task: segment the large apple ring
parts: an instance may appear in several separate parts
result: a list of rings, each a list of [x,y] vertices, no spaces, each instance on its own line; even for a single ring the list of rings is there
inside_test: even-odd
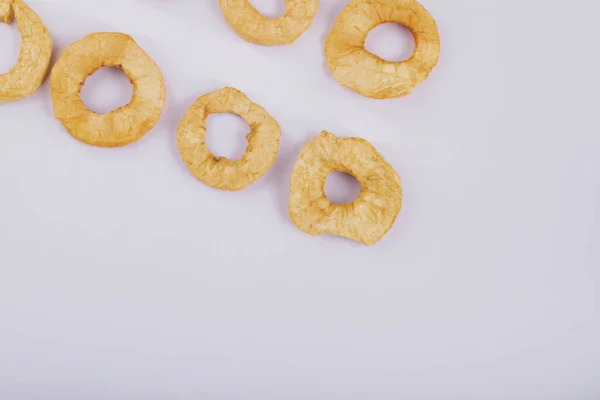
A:
[[[246,41],[262,45],[277,45],[290,44],[297,40],[310,26],[319,8],[319,0],[285,0],[285,10],[283,16],[276,18],[268,18],[263,15],[246,0],[219,0],[222,11],[228,24]]]
[[[118,33],[93,33],[68,46],[52,69],[50,81],[55,116],[73,137],[87,144],[105,147],[115,147],[124,146],[139,140],[157,124],[167,98],[163,77],[157,65],[137,44],[129,35]],[[134,92],[131,103],[102,115],[89,110],[78,95],[88,76],[105,66],[121,67],[133,84]]]
[[[389,231],[401,210],[402,202],[402,190],[399,176],[370,143],[360,138],[338,138],[329,132],[323,132],[303,147],[291,177],[291,189],[289,203],[289,216],[299,229],[314,236],[325,234],[339,235],[369,245],[376,243]],[[326,177],[335,170],[347,173],[355,177],[361,186],[361,191],[357,200],[348,204],[332,204],[326,196],[324,190]]]
[[[325,49],[327,64],[334,77],[340,84],[366,96],[379,99],[405,96],[426,79],[438,61],[440,53],[440,43],[438,30],[435,21],[425,8],[415,0],[352,0],[341,13],[326,40]],[[407,27],[413,34],[415,41],[415,51],[409,60],[398,62],[389,62],[367,51],[364,47],[368,33],[378,25],[391,22],[399,23]]]
[[[19,57],[17,63],[8,73],[0,75],[0,103],[4,103],[23,99],[33,94],[40,86],[47,75],[52,51],[52,41],[45,25],[37,14],[21,0],[0,0],[0,22],[11,23],[15,17],[21,37],[21,43]]]
[[[245,188],[263,176],[275,161],[279,146],[281,131],[279,124],[263,108],[249,100],[243,93],[233,88],[228,87],[202,96],[190,107],[184,116],[178,128],[177,143],[182,158],[194,176],[203,182],[212,187],[224,190],[236,191]],[[234,113],[242,117],[250,127],[251,131],[246,137],[248,144],[246,151],[240,160],[232,160],[222,157],[215,157],[207,147],[205,140],[206,132],[206,118],[213,113]]]

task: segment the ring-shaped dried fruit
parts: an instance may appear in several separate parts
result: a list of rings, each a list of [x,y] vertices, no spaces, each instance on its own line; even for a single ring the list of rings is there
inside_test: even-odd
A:
[[[425,8],[415,0],[352,0],[341,13],[326,40],[325,49],[327,64],[335,79],[342,85],[368,97],[381,99],[405,96],[426,79],[439,60],[440,48],[439,34],[435,21]],[[392,22],[402,24],[412,32],[415,40],[415,49],[413,54],[407,61],[395,62],[387,61],[367,51],[364,46],[368,33],[378,25]]]
[[[285,10],[283,16],[276,18],[267,18],[246,0],[219,0],[221,8],[227,22],[237,33],[241,37],[247,41],[265,46],[290,44],[297,40],[310,26],[319,8],[319,0],[285,0]]]
[[[52,51],[52,41],[45,25],[37,14],[21,0],[0,0],[0,22],[9,23],[15,18],[21,38],[20,52],[17,63],[8,73],[0,75],[0,103],[4,103],[23,99],[33,94],[40,86],[47,75]]]
[[[202,96],[190,107],[184,116],[178,128],[177,143],[182,158],[194,176],[203,182],[212,187],[224,190],[236,191],[247,187],[265,174],[275,161],[279,146],[281,131],[279,124],[261,107],[250,100],[241,92],[233,88],[228,87]],[[252,130],[246,136],[248,143],[245,153],[240,160],[232,160],[222,157],[215,157],[208,148],[205,141],[206,131],[206,122],[208,115],[215,113],[234,113],[243,118]]]
[[[104,147],[115,147],[124,146],[139,140],[157,124],[167,98],[163,77],[157,65],[137,44],[129,35],[118,33],[93,33],[67,47],[52,69],[50,81],[55,116],[73,137],[87,144]],[[104,114],[99,114],[89,110],[81,99],[79,94],[88,76],[105,66],[121,67],[133,85],[134,93],[129,104]]]
[[[291,189],[289,203],[289,213],[292,220],[300,230],[315,236],[326,234],[338,235],[370,245],[380,240],[392,226],[402,207],[402,190],[399,176],[370,143],[360,138],[339,138],[328,132],[323,132],[303,147],[291,177]],[[361,186],[361,191],[357,200],[348,204],[332,204],[325,195],[324,188],[327,176],[335,170],[347,173],[355,177]]]

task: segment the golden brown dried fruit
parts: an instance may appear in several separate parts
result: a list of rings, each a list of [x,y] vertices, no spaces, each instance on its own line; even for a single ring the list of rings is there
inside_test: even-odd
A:
[[[245,188],[264,175],[274,162],[278,151],[281,132],[280,126],[263,108],[249,100],[243,93],[233,88],[228,87],[202,96],[188,109],[179,126],[177,140],[180,153],[182,158],[192,173],[200,180],[210,186],[220,189],[234,191]],[[251,131],[246,137],[248,144],[246,151],[240,160],[229,160],[223,157],[215,157],[207,147],[205,142],[206,130],[206,118],[213,113],[233,113],[242,117],[250,127]]]
[[[438,30],[434,20],[424,7],[415,0],[352,0],[341,13],[326,40],[325,50],[327,63],[335,78],[340,84],[366,96],[379,99],[405,96],[426,79],[439,60],[440,44]],[[378,25],[391,22],[399,23],[407,27],[413,34],[415,41],[415,51],[409,60],[398,62],[389,62],[367,51],[364,47],[367,34]]]
[[[264,16],[246,0],[219,0],[222,11],[228,24],[244,39],[250,42],[266,46],[274,45],[291,44],[301,36],[310,26],[319,8],[319,0],[286,0],[284,15],[277,18],[269,18]]]
[[[10,23],[15,17],[21,37],[20,53],[17,63],[8,73],[0,75],[0,103],[15,101],[25,98],[33,94],[40,86],[47,75],[52,51],[52,43],[49,33],[39,16],[21,0],[0,0],[0,22]]]
[[[68,46],[52,69],[50,81],[55,117],[62,122],[66,129],[74,138],[91,145],[106,147],[115,147],[124,146],[139,140],[156,125],[162,112],[166,98],[166,93],[163,77],[157,65],[137,44],[129,35],[118,33],[93,33]],[[134,93],[130,103],[116,110],[103,114],[99,114],[89,110],[80,98],[79,94],[88,76],[105,66],[121,67],[134,86]]]
[[[9,24],[10,23],[11,23],[14,17],[14,13],[13,11],[12,4],[14,0],[0,0],[0,22]]]
[[[300,229],[312,235],[331,234],[341,236],[370,245],[380,240],[392,226],[402,207],[402,190],[399,176],[370,143],[360,138],[338,138],[334,135],[324,131],[303,147],[291,177],[291,189],[289,203],[289,213],[292,220]],[[357,200],[348,204],[332,204],[325,195],[324,188],[326,177],[335,170],[347,173],[355,177],[361,186],[361,191]]]

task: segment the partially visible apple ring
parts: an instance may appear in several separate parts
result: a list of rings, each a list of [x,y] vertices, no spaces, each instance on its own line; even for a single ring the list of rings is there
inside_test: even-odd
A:
[[[21,37],[21,41],[19,57],[17,63],[8,73],[0,75],[0,103],[12,102],[26,98],[36,92],[46,77],[49,67],[52,50],[52,41],[45,25],[37,14],[21,0],[0,0],[0,22],[11,23],[15,18]]]
[[[276,18],[268,18],[263,15],[246,0],[219,0],[222,11],[228,24],[245,40],[253,43],[267,46],[291,44],[299,38],[310,26],[319,8],[319,0],[285,0],[285,10],[283,16]]]

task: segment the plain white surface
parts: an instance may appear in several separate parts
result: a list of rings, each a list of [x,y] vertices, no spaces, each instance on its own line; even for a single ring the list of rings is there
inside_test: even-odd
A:
[[[598,126],[598,2],[582,0],[422,0],[439,24],[443,56],[428,80],[407,98],[382,101],[367,99],[337,85],[324,65],[323,41],[345,1],[324,0],[312,28],[293,46],[266,48],[243,42],[225,23],[216,0],[29,1],[49,27],[55,46],[54,60],[68,44],[96,30],[129,32],[156,61],[167,79],[168,101],[159,125],[140,142],[121,149],[99,149],[76,142],[53,117],[48,82],[30,99],[0,106],[0,399],[600,399],[600,130]],[[336,237],[311,237],[298,230],[287,217],[289,177],[300,147],[323,128],[342,136],[359,136],[371,141],[398,171],[403,179],[404,207],[395,226],[381,242],[371,248]],[[278,161],[265,177],[243,192],[231,193],[211,189],[195,179],[180,160],[174,137],[179,119],[198,96],[227,85],[234,86],[267,109],[284,128]],[[108,109],[128,101],[132,89],[120,73],[104,69],[88,81],[84,96],[91,108]],[[216,152],[237,155],[245,125],[234,117],[218,117],[209,123],[211,146]],[[14,26],[0,25],[0,72],[6,72],[16,60],[19,39]],[[335,196],[351,196],[350,181],[338,178],[328,190]],[[393,39],[382,32],[368,44],[384,53]],[[254,0],[264,11],[277,13],[275,2]],[[393,48],[387,57],[401,57],[406,49]]]

